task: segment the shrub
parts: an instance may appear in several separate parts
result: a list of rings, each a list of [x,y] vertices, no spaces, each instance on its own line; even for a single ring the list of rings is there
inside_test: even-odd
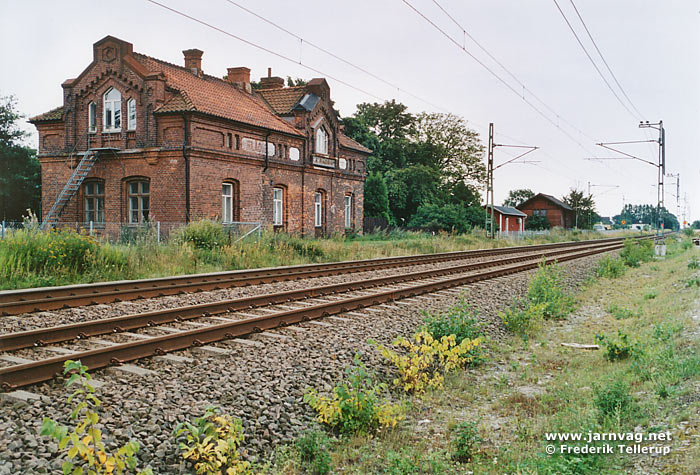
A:
[[[479,434],[478,428],[476,423],[469,421],[465,421],[455,426],[452,430],[451,442],[453,449],[453,453],[452,457],[456,460],[462,462],[470,462],[478,450],[478,448],[483,440]]]
[[[112,454],[108,453],[102,440],[102,431],[98,428],[99,422],[99,416],[96,410],[102,403],[95,395],[95,389],[89,382],[91,377],[87,372],[87,367],[82,365],[80,361],[67,360],[64,364],[64,372],[66,376],[70,375],[65,383],[67,388],[74,385],[79,386],[67,400],[76,403],[70,417],[76,421],[80,416],[81,421],[71,430],[63,426],[59,426],[57,422],[47,417],[42,420],[41,435],[51,437],[57,441],[62,452],[66,452],[67,460],[62,465],[62,473],[84,474],[93,475],[105,473],[114,473],[121,474],[127,469],[132,470],[136,468],[137,463],[135,455],[139,450],[139,444],[132,440],[127,443]],[[146,475],[152,473],[151,469],[147,469],[138,473]]]
[[[401,387],[407,392],[421,393],[428,389],[442,388],[444,380],[444,375],[457,368],[463,367],[471,363],[473,358],[469,354],[482,344],[482,338],[470,339],[465,339],[457,345],[455,335],[444,336],[439,339],[434,338],[428,331],[421,330],[411,340],[401,337],[397,338],[392,344],[405,350],[405,354],[400,354],[393,350],[380,345],[376,346],[380,353],[394,364],[398,371],[398,377],[394,379],[394,384]]]
[[[184,243],[191,243],[195,249],[199,249],[210,250],[222,247],[230,241],[227,232],[221,224],[210,220],[202,220],[200,221],[192,222],[180,228],[174,232],[173,238],[175,242]]]
[[[323,432],[315,431],[309,431],[296,440],[296,447],[299,452],[300,458],[303,465],[307,472],[316,475],[324,475],[330,473],[331,469],[331,459],[329,450],[330,446],[330,440]]]
[[[574,299],[565,292],[563,287],[561,271],[556,264],[547,265],[543,258],[535,275],[530,281],[526,298],[529,305],[537,306],[542,304],[542,314],[545,319],[564,319],[574,308]]]
[[[600,260],[596,269],[596,274],[598,277],[609,278],[617,278],[621,276],[625,273],[625,264],[622,258],[606,256]]]
[[[535,305],[527,303],[524,301],[507,309],[503,312],[499,312],[498,315],[503,322],[504,326],[515,334],[525,338],[532,336],[540,326],[544,318],[544,313],[545,305],[541,304]]]
[[[545,230],[550,229],[551,225],[549,221],[546,216],[533,215],[527,217],[526,222],[526,228],[529,230]]]
[[[423,228],[435,231],[442,231],[462,233],[468,232],[473,226],[484,222],[485,217],[482,213],[480,222],[470,224],[467,214],[466,209],[462,206],[454,204],[426,204],[419,207],[416,213],[409,222],[409,226]]]
[[[356,356],[353,366],[346,369],[347,381],[338,384],[334,387],[331,397],[319,396],[315,390],[311,389],[305,393],[304,399],[318,414],[318,421],[342,433],[369,433],[381,428],[394,427],[402,418],[400,406],[392,404],[380,395],[386,391],[386,384],[377,383]]]
[[[609,361],[616,361],[626,359],[634,355],[643,354],[643,346],[637,342],[631,342],[628,335],[618,330],[618,339],[612,339],[604,335],[596,335],[596,340],[601,344],[605,346],[606,350],[604,354],[605,359]]]
[[[415,459],[414,461],[415,455],[407,451],[402,451],[398,452],[390,451],[386,455],[386,459],[387,465],[386,469],[383,473],[387,475],[410,475],[422,473],[421,468]]]
[[[621,379],[609,382],[604,385],[594,385],[594,403],[598,410],[602,419],[612,416],[622,418],[628,415],[633,406],[634,401],[627,383]]]
[[[227,415],[220,415],[218,409],[214,407],[208,407],[203,416],[195,419],[193,424],[189,422],[179,423],[175,428],[173,433],[176,438],[180,439],[179,448],[184,459],[192,462],[197,474],[216,474],[239,475],[252,473],[249,462],[241,460],[239,448],[244,439],[240,419],[234,419]]]
[[[694,229],[690,227],[687,227],[682,230],[682,234],[687,237],[694,237]]]
[[[640,263],[650,261],[653,257],[654,250],[653,247],[653,242],[650,240],[642,240],[636,241],[628,239],[624,243],[624,247],[620,254],[621,257],[627,266],[632,267],[639,267]]]
[[[437,315],[430,314],[424,319],[425,327],[428,332],[434,339],[439,340],[443,337],[447,336],[454,335],[458,346],[465,340],[484,339],[484,333],[482,329],[483,324],[476,319],[471,313],[469,306],[462,300],[446,313]],[[470,358],[470,364],[478,364],[484,361],[484,347],[478,344],[463,356]]]

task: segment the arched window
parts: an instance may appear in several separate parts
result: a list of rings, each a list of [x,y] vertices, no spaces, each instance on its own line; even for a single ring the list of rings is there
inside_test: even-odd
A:
[[[128,130],[132,131],[136,129],[137,124],[136,120],[136,100],[132,98],[127,101],[128,119]]]
[[[273,226],[284,226],[284,188],[280,187],[274,187],[273,190]]]
[[[328,133],[324,127],[319,127],[316,131],[315,153],[325,154],[328,154]]]
[[[147,222],[149,218],[150,204],[150,184],[148,179],[142,178],[131,180],[127,182],[127,202],[128,224],[141,224]]]
[[[84,221],[100,224],[104,224],[105,222],[104,202],[105,198],[105,193],[104,182],[100,180],[90,180],[84,182],[83,186],[84,208]]]
[[[121,95],[119,91],[114,88],[110,88],[103,96],[103,130],[106,132],[115,132],[121,130]]]
[[[88,105],[88,117],[89,133],[96,133],[96,119],[97,107],[96,103],[91,101]]]
[[[222,223],[229,223],[238,221],[239,213],[238,182],[234,180],[228,180],[222,183]]]

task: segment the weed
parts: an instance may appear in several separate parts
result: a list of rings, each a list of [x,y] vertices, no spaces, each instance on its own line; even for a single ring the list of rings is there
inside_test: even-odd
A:
[[[173,432],[174,436],[180,440],[179,447],[183,458],[193,463],[196,474],[217,474],[236,475],[251,474],[250,463],[241,459],[239,448],[244,439],[242,432],[242,425],[240,419],[234,419],[227,415],[221,415],[219,409],[209,406],[203,416],[194,419],[194,424],[187,422],[178,424]]]
[[[692,270],[700,268],[700,261],[696,255],[689,260],[687,267]]]
[[[674,324],[668,323],[653,323],[652,337],[657,340],[663,342],[668,342],[673,336],[681,333],[683,329],[683,325],[679,323]]]
[[[414,335],[412,340],[400,337],[394,341],[393,345],[404,349],[406,353],[402,354],[381,345],[376,346],[383,356],[391,361],[397,368],[399,375],[394,381],[395,385],[403,388],[405,392],[421,393],[429,389],[435,389],[443,387],[444,375],[458,368],[463,367],[472,363],[472,355],[482,343],[482,338],[465,339],[457,345],[455,335],[444,336],[439,339],[433,338],[431,334],[423,330]]]
[[[387,465],[384,473],[388,475],[411,475],[421,473],[420,467],[414,458],[413,454],[402,451],[401,452],[389,451],[386,455],[386,461]]]
[[[520,303],[508,308],[503,312],[497,313],[503,322],[504,326],[514,333],[526,339],[533,335],[540,327],[544,319],[545,304],[533,305],[528,305],[525,301],[521,301]]]
[[[526,298],[529,305],[543,305],[542,315],[546,319],[564,319],[574,308],[574,299],[564,291],[561,271],[555,263],[548,266],[543,258],[540,264],[537,272],[530,282]]]
[[[72,419],[82,419],[70,432],[67,427],[59,426],[57,422],[47,417],[42,420],[41,435],[51,437],[57,441],[61,451],[66,451],[67,460],[62,465],[63,473],[83,474],[94,475],[106,473],[114,473],[121,474],[127,469],[132,470],[136,468],[137,463],[135,455],[139,450],[138,442],[131,440],[112,454],[108,453],[102,440],[102,431],[98,428],[99,422],[99,416],[96,410],[102,403],[95,395],[95,389],[90,383],[91,376],[87,372],[87,368],[78,361],[67,360],[64,364],[64,375],[69,376],[65,386],[80,385],[68,399],[69,403],[76,402],[71,415]],[[138,473],[145,475],[152,473],[151,469],[147,469]]]
[[[630,342],[629,336],[621,331],[618,331],[618,339],[612,339],[604,335],[596,335],[596,340],[601,344],[605,346],[606,350],[604,354],[606,360],[611,361],[616,361],[626,359],[634,355],[643,354],[643,346],[637,342]]]
[[[604,278],[617,278],[625,274],[626,268],[624,260],[619,257],[615,257],[605,256],[600,260],[596,269],[596,276]]]
[[[643,294],[643,299],[646,300],[650,300],[654,299],[658,296],[658,292],[655,290],[649,290]]]
[[[614,318],[618,320],[625,319],[633,317],[641,317],[641,309],[634,310],[627,308],[618,306],[617,304],[609,304],[607,308],[606,307],[607,312],[611,314]]]
[[[330,397],[320,396],[312,389],[307,390],[304,396],[304,401],[317,411],[319,421],[342,433],[370,433],[382,427],[386,428],[395,426],[402,417],[400,405],[392,404],[380,395],[387,389],[385,384],[375,382],[373,376],[356,356],[353,366],[346,368],[347,381],[337,384]]]
[[[639,267],[641,263],[650,261],[653,257],[653,243],[649,240],[634,241],[629,239],[624,241],[624,247],[620,254],[620,256],[628,267]]]
[[[451,432],[451,442],[453,449],[452,457],[456,460],[462,462],[470,462],[478,451],[483,440],[479,434],[478,428],[476,423],[471,421],[465,421],[455,426]]]
[[[633,406],[634,402],[628,383],[621,379],[610,381],[603,385],[594,385],[594,403],[597,408],[602,419],[610,417],[614,417],[622,419],[629,415]]]
[[[686,281],[686,287],[690,288],[691,287],[700,287],[700,277],[696,276],[694,277],[692,277]]]
[[[210,250],[220,248],[227,244],[230,244],[230,238],[225,228],[219,223],[208,220],[202,220],[189,223],[175,231],[172,237],[175,243],[190,243],[195,249],[206,250]]]
[[[316,431],[309,431],[296,440],[296,447],[299,452],[301,461],[307,472],[316,475],[324,475],[330,473],[331,469],[330,445],[330,440],[327,435],[322,432]]]
[[[443,337],[447,336],[454,335],[458,345],[465,340],[474,340],[478,339],[482,340],[485,336],[482,328],[483,324],[472,315],[471,311],[466,302],[462,300],[446,313],[437,315],[429,315],[424,319],[425,327],[428,332],[434,339],[439,340]],[[470,365],[478,364],[484,362],[484,355],[483,346],[477,345],[464,355],[464,356],[470,359]]]

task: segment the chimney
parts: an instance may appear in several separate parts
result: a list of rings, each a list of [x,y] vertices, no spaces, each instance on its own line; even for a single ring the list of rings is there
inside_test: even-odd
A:
[[[284,79],[280,77],[273,77],[272,75],[271,68],[268,68],[268,73],[267,77],[263,77],[260,81],[261,89],[278,89],[284,87]]]
[[[196,49],[191,49],[185,50],[183,52],[185,63],[185,68],[189,69],[192,73],[196,75],[201,77],[203,73],[201,66],[201,62],[203,51]]]
[[[250,69],[246,67],[236,67],[234,68],[227,68],[227,81],[235,87],[248,93],[252,92],[250,81]]]

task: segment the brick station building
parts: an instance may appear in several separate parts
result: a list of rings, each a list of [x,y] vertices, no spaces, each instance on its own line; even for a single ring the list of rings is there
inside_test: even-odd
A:
[[[148,222],[181,223],[202,218],[231,222],[261,222],[265,227],[309,236],[363,228],[363,193],[366,160],[371,151],[344,135],[341,121],[332,106],[327,80],[316,77],[303,86],[285,87],[282,77],[262,77],[260,89],[252,90],[248,67],[230,67],[224,79],[203,73],[201,50],[184,50],[184,65],[177,65],[134,52],[131,43],[108,36],[93,45],[94,61],[77,77],[63,82],[63,106],[29,120],[38,128],[42,183],[42,217],[50,223],[93,222],[97,229],[111,223],[132,227]]]
[[[539,193],[517,206],[518,210],[524,213],[528,216],[545,216],[551,227],[561,227],[566,229],[573,228],[575,224],[575,214],[573,209],[565,203],[558,199],[550,195]]]

